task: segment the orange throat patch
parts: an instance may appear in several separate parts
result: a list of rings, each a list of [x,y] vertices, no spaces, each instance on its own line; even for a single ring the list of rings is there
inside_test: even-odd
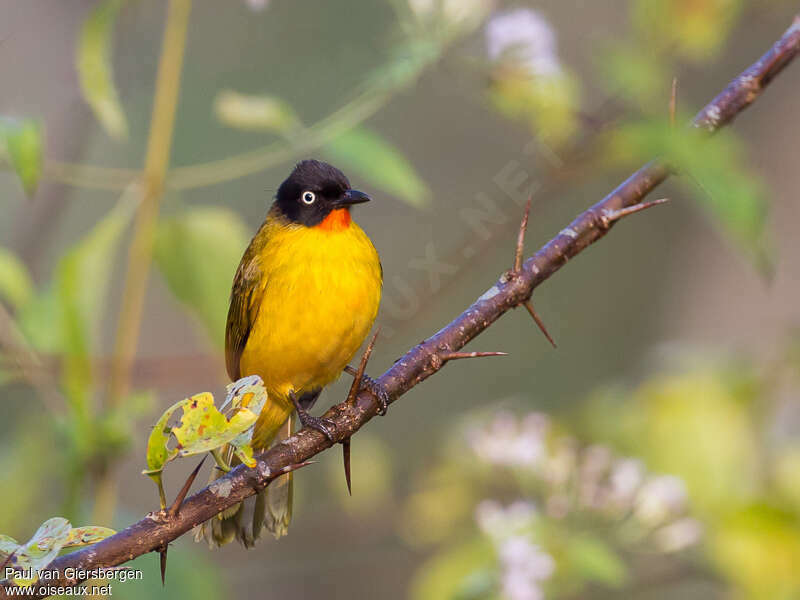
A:
[[[316,228],[321,230],[335,232],[345,230],[350,227],[351,219],[349,208],[340,208],[331,211],[322,222],[315,226]]]

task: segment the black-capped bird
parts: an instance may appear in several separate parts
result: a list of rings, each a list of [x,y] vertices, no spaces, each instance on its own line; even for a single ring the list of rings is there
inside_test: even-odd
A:
[[[352,189],[346,176],[333,166],[314,159],[298,163],[288,178],[281,184],[265,220],[244,253],[233,282],[226,331],[226,370],[233,381],[252,375],[261,376],[269,397],[256,423],[253,438],[254,449],[264,449],[292,434],[294,412],[303,425],[318,429],[330,437],[325,421],[308,413],[324,387],[337,379],[368,335],[378,311],[382,286],[382,269],[377,251],[366,234],[351,218],[351,206],[371,200],[365,193]],[[291,518],[292,474],[287,474],[272,482],[266,490],[203,524],[199,537],[203,537],[213,546],[226,544],[236,537],[249,548],[265,528],[277,538],[285,534]]]

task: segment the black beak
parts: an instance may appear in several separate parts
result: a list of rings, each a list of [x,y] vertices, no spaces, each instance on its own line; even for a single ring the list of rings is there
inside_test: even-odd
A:
[[[340,199],[336,201],[336,205],[340,207],[345,207],[356,204],[364,203],[370,201],[371,199],[367,194],[357,190],[350,189],[346,191]]]

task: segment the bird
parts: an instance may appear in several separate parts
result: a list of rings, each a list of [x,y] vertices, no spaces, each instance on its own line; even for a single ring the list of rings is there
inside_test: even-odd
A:
[[[371,330],[378,312],[382,291],[383,273],[379,255],[368,235],[352,219],[351,208],[372,199],[365,193],[351,188],[349,180],[338,168],[321,161],[309,159],[298,162],[289,176],[281,183],[264,221],[244,253],[233,279],[225,336],[226,371],[233,382],[249,376],[260,376],[269,397],[255,424],[252,439],[253,450],[265,449],[293,434],[295,412],[302,426],[319,430],[331,440],[330,422],[309,413],[324,387],[338,379]],[[293,480],[290,472],[279,477],[264,490],[202,525],[195,539],[205,539],[213,549],[237,538],[246,547],[252,547],[265,529],[277,539],[286,534],[292,514]],[[386,410],[388,399],[376,381],[366,376],[361,382],[378,396],[381,412]]]

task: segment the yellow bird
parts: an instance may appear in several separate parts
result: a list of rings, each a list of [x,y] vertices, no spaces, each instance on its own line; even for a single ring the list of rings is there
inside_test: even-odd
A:
[[[253,449],[263,449],[291,435],[295,410],[302,424],[319,430],[331,438],[325,421],[308,413],[324,387],[337,379],[368,335],[379,308],[382,286],[382,269],[377,251],[368,236],[351,218],[350,206],[371,200],[365,193],[352,189],[346,176],[333,166],[316,160],[303,160],[277,190],[276,199],[241,260],[233,282],[226,331],[226,370],[233,381],[252,375],[261,376],[269,396],[256,424],[253,437]],[[286,533],[291,518],[292,474],[276,479],[266,490],[204,524],[198,538],[204,537],[212,547],[228,543],[235,537],[250,548],[265,528],[278,538]],[[375,382],[365,378],[365,384],[375,387]],[[379,388],[376,395],[386,397]]]

